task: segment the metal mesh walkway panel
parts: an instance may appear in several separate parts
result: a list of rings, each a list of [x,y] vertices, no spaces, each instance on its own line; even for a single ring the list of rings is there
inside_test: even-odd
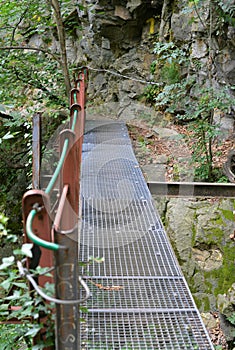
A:
[[[81,326],[81,348],[93,350],[116,349],[137,349],[146,350],[157,349],[174,350],[193,349],[207,350],[213,347],[180,269],[155,207],[143,176],[133,152],[127,129],[124,123],[102,122],[95,122],[89,121],[87,125],[87,131],[84,138],[81,187],[83,214],[80,253],[81,261],[86,262],[92,257],[104,258],[104,262],[100,263],[94,261],[83,268],[82,274],[85,278],[92,292],[91,296],[86,305],[89,311],[82,315],[83,319]]]

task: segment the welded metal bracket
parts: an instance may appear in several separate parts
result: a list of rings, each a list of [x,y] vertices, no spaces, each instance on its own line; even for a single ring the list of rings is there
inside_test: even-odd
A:
[[[50,202],[49,197],[44,191],[35,189],[29,191],[24,194],[22,201],[23,213],[24,235],[24,242],[31,243],[27,235],[26,230],[26,226],[27,218],[29,214],[33,209],[37,208],[37,213],[33,221],[33,230],[36,235],[45,241],[52,242],[51,229],[50,206]],[[28,259],[27,266],[30,269],[35,269],[39,265],[42,267],[53,267],[53,253],[47,249],[34,244],[32,251],[33,255],[32,259]],[[52,282],[52,278],[45,276],[39,276],[39,285],[42,286],[47,282]]]

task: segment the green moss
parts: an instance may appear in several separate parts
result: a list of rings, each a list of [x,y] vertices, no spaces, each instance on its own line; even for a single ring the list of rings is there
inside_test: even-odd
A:
[[[224,221],[223,221],[222,217],[218,217],[218,219],[217,217],[215,221],[213,221],[214,224],[219,225],[224,225]]]
[[[224,233],[222,229],[217,227],[214,227],[212,228],[207,229],[209,230],[205,230],[205,242],[209,245],[214,245],[219,246],[222,242],[224,238]]]
[[[215,307],[216,298],[218,294],[222,294],[227,293],[228,290],[234,282],[235,270],[234,258],[235,256],[235,249],[234,244],[226,235],[224,229],[228,224],[227,222],[230,217],[230,211],[224,212],[225,216],[221,212],[216,212],[214,216],[202,229],[204,231],[197,232],[197,226],[192,224],[192,235],[191,246],[203,249],[217,249],[221,251],[223,258],[222,265],[217,269],[206,271],[197,267],[196,268],[192,276],[187,276],[187,271],[184,271],[185,276],[190,289],[195,299],[195,301],[199,309],[203,311],[208,311]],[[174,240],[172,238],[171,243],[181,266],[183,263],[177,251]],[[201,286],[200,281],[195,285],[194,275],[198,273],[202,275],[201,281],[202,285]],[[196,218],[196,211],[195,214],[195,222],[197,222]],[[226,232],[228,232],[227,228]]]
[[[222,265],[220,268],[210,271],[206,271],[200,270],[195,272],[199,272],[203,274],[204,280],[204,286],[203,290],[205,294],[217,296],[218,294],[222,294],[227,293],[228,290],[234,282],[235,270],[234,258],[235,256],[235,248],[233,242],[227,241],[224,233],[220,226],[224,224],[222,218],[217,218],[216,221],[213,221],[213,225],[217,224],[217,227],[213,227],[209,228],[205,231],[205,236],[203,242],[208,245],[208,249],[211,247],[215,247],[221,251],[223,256],[223,260]],[[188,282],[195,299],[195,301],[199,309],[205,311],[210,311],[210,298],[201,296],[200,297],[194,296],[199,292],[198,288],[194,288],[194,280],[192,276]],[[193,228],[192,247],[196,242],[196,235],[195,228]]]
[[[194,224],[192,227],[192,241],[191,245],[193,248],[196,242],[196,228]],[[196,214],[194,214],[194,221],[195,223]]]
[[[205,297],[204,300],[204,308],[205,312],[210,311],[211,307],[210,304],[209,297]]]
[[[229,210],[221,209],[222,213],[225,218],[226,219],[232,221],[234,220],[234,215],[232,210]]]
[[[234,258],[235,253],[235,249],[232,245],[228,245],[223,248],[223,254],[224,258],[223,261],[223,265],[219,269],[211,271],[208,271],[204,272],[204,275],[206,283],[208,287],[208,291],[216,296],[220,294],[226,293],[231,286],[233,282],[234,284],[235,269]],[[209,282],[213,280],[213,283]]]
[[[194,296],[194,300],[199,310],[204,310],[202,311],[207,312],[211,310],[211,308],[210,301],[208,296],[202,297],[201,296],[197,298],[198,297]]]
[[[234,258],[235,252],[234,247],[230,248],[229,247],[225,247],[224,256],[224,262],[223,267],[221,273],[218,277],[219,277],[218,289],[216,290],[215,291],[215,295],[222,293],[222,294],[226,292],[231,286],[234,281],[235,271]]]

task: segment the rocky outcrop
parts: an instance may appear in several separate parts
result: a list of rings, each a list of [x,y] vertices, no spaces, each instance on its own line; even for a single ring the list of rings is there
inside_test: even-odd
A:
[[[230,236],[234,231],[235,226],[233,216],[233,201],[229,200],[204,201],[200,200],[191,200],[182,198],[168,200],[164,219],[165,225],[183,272],[190,284],[196,299],[204,310],[206,305],[208,310],[216,307],[216,298],[218,294],[225,293],[232,285],[235,272],[234,257],[235,248]],[[209,296],[210,302],[207,301]]]
[[[172,41],[189,55],[190,67],[185,73],[204,85],[210,78],[210,83],[217,89],[225,85],[230,86],[234,85],[235,69],[235,32],[233,24],[228,18],[234,19],[234,0],[230,0],[229,4],[223,1],[215,2],[205,0],[198,5],[194,2],[189,6],[188,1],[150,0],[87,0],[81,2],[85,8],[74,10],[64,24],[67,31],[67,48],[69,62],[76,67],[86,65],[90,67],[89,97],[98,104],[110,104],[110,108],[114,113],[118,109],[127,108],[128,117],[137,116],[143,113],[139,100],[149,82],[153,78],[150,72],[150,65],[154,61],[153,44],[157,41]],[[233,110],[229,116],[217,111],[215,122],[220,123],[226,138],[233,121]],[[48,41],[53,52],[58,52],[58,42],[55,36]],[[42,39],[37,34],[30,38],[30,44],[43,45]],[[118,113],[117,118],[126,117],[126,113]],[[71,27],[71,23],[76,23],[75,28]],[[113,102],[117,103],[113,110],[112,106]]]
[[[233,283],[231,287],[226,294],[219,294],[218,297],[218,306],[220,311],[220,315],[221,321],[227,340],[231,342],[232,341],[234,340],[234,335],[235,315],[235,283]]]
[[[179,198],[173,198],[166,201],[162,200],[156,200],[156,205],[160,212],[167,232],[184,275],[185,276],[198,307],[201,312],[207,312],[213,310],[219,310],[222,329],[226,335],[228,340],[234,339],[234,325],[235,311],[234,286],[235,266],[234,261],[235,251],[234,242],[231,238],[235,228],[233,209],[234,211],[234,204],[232,200],[203,200]],[[205,318],[210,316],[205,314]],[[229,317],[233,322],[229,321]]]

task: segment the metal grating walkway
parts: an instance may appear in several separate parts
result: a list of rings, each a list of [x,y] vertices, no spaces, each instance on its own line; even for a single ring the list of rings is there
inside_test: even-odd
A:
[[[80,253],[80,259],[87,262],[90,256],[104,258],[104,263],[92,262],[82,272],[92,292],[91,296],[87,303],[89,312],[83,314],[84,321],[81,325],[81,349],[100,350],[128,349],[141,350],[162,349],[169,350],[198,349],[203,350],[214,349],[200,317],[162,225],[141,171],[133,152],[127,129],[124,123],[93,121],[88,121],[84,138],[81,189],[83,212]]]

